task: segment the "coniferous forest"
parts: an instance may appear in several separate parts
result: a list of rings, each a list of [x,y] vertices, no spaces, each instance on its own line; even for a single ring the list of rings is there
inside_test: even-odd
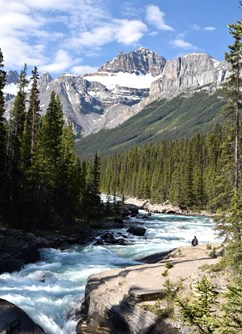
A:
[[[150,199],[154,202],[163,202],[167,200],[175,204],[185,208],[199,210],[206,209],[214,212],[219,208],[225,208],[229,205],[230,197],[233,185],[233,169],[231,166],[233,159],[233,144],[232,140],[233,134],[232,126],[224,128],[218,125],[215,130],[207,135],[197,135],[190,140],[182,139],[170,142],[164,141],[158,144],[140,146],[136,146],[126,151],[120,153],[116,153],[102,161],[102,167],[101,186],[103,192],[119,194],[146,199]]]
[[[1,157],[0,180],[0,213],[2,221],[14,227],[30,230],[51,228],[55,226],[60,228],[71,224],[78,218],[86,221],[95,219],[100,212],[99,181],[100,163],[97,155],[95,160],[81,163],[75,152],[74,136],[71,124],[64,118],[59,96],[53,91],[51,95],[47,112],[41,116],[40,103],[38,95],[38,73],[37,68],[33,69],[30,83],[31,89],[27,102],[26,88],[28,84],[26,72],[27,68],[26,64],[20,75],[17,95],[10,113],[10,117],[8,121],[4,118],[4,105],[3,90],[5,83],[6,73],[3,69],[3,56],[0,51],[0,153]]]

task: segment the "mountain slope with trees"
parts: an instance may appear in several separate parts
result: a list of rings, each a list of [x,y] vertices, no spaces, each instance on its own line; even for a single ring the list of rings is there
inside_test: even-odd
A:
[[[209,94],[204,92],[198,92],[189,97],[182,95],[176,97],[171,100],[158,100],[147,106],[140,112],[115,129],[106,130],[102,130],[95,134],[88,136],[77,141],[76,146],[78,155],[86,157],[93,155],[97,152],[104,154],[127,149],[134,145],[141,145],[145,143],[157,143],[163,139],[167,140],[171,140],[179,138],[189,138],[198,133],[206,133],[214,129],[216,125],[224,121],[223,113],[221,112],[225,102],[222,98],[222,92],[220,90],[213,94]]]

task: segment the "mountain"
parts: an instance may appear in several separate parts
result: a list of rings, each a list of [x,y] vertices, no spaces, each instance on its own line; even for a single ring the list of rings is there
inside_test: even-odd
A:
[[[126,54],[121,53],[117,57],[103,65],[97,72],[83,77],[66,73],[53,80],[48,73],[42,73],[39,82],[40,99],[42,112],[45,112],[48,106],[50,95],[52,90],[59,94],[65,115],[73,122],[76,132],[85,136],[91,133],[94,133],[105,127],[110,128],[114,127],[123,122],[123,116],[128,107],[138,103],[148,96],[151,82],[155,80],[162,72],[166,61],[164,58],[145,48],[141,48]],[[4,91],[6,95],[11,92],[16,94],[16,85],[7,84]],[[8,112],[11,107],[13,101],[9,101],[6,106]]]
[[[171,140],[183,137],[190,138],[198,133],[205,133],[215,128],[216,125],[224,121],[222,110],[225,102],[222,98],[222,91],[218,90],[212,94],[206,91],[194,91],[192,96],[188,97],[181,94],[171,99],[163,99],[154,101],[145,107],[138,113],[119,126],[114,129],[104,129],[95,134],[82,138],[76,142],[77,154],[83,158],[88,158],[99,152],[103,155],[127,149],[134,145],[141,145],[147,143],[155,143],[164,140]]]
[[[191,54],[168,61],[163,57],[145,48],[139,48],[138,50],[120,54],[99,68],[98,72],[79,76],[66,73],[54,79],[47,72],[40,75],[39,85],[41,109],[44,113],[48,106],[50,95],[52,90],[59,94],[65,115],[71,120],[74,125],[76,133],[84,137],[90,134],[95,133],[103,129],[115,128],[142,110],[152,102],[162,99],[170,100],[181,94],[187,97],[192,96],[195,90],[206,91],[211,93],[216,91],[224,81],[227,71],[226,63],[217,61],[208,55],[199,53]],[[4,90],[6,99],[6,110],[10,110],[14,96],[17,90],[16,85],[18,73],[9,71],[7,78],[7,83]]]

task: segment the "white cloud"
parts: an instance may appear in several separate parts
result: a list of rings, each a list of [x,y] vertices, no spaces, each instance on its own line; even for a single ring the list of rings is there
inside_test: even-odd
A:
[[[0,0],[0,4],[4,1],[4,5],[1,6],[0,17],[1,26],[0,33],[0,46],[3,52],[5,67],[16,69],[21,66],[26,62],[29,66],[38,66],[38,68],[56,72],[64,70],[68,70],[68,66],[75,69],[74,65],[78,66],[78,63],[72,64],[71,59],[79,59],[80,64],[80,53],[90,55],[100,50],[103,45],[114,42],[126,45],[130,45],[139,41],[147,31],[147,27],[142,21],[134,19],[120,19],[111,15],[108,5],[110,0],[72,0],[64,1],[56,0]]]
[[[111,22],[95,28],[93,30],[81,32],[79,36],[72,39],[69,42],[70,47],[73,47],[75,45],[95,47],[96,46],[101,46],[110,42],[115,41],[127,45],[134,43],[139,41],[147,29],[146,25],[140,21],[136,20],[129,20],[121,19],[123,20],[113,19]]]
[[[216,28],[212,26],[208,26],[204,28],[204,31],[212,31],[216,30]]]
[[[67,52],[61,49],[59,50],[58,50],[54,59],[52,63],[44,65],[42,65],[38,68],[42,71],[53,72],[62,72],[66,70],[73,64],[73,60],[72,59],[68,54]]]
[[[160,10],[158,6],[154,5],[150,5],[146,7],[146,18],[149,23],[157,28],[161,30],[171,31],[174,30],[171,26],[167,25],[164,20],[165,14],[165,13]]]
[[[200,30],[205,31],[212,31],[216,30],[216,28],[212,26],[210,26],[202,27],[196,24],[193,24],[191,27],[192,30],[197,31],[202,31]]]
[[[196,49],[196,46],[192,45],[191,43],[184,40],[185,39],[178,38],[174,40],[169,43],[174,47],[176,47],[184,49],[194,49],[192,50]]]
[[[138,42],[146,31],[147,29],[146,25],[142,22],[137,20],[116,20],[117,25],[115,34],[115,38],[117,41],[126,45],[129,45],[133,43]]]

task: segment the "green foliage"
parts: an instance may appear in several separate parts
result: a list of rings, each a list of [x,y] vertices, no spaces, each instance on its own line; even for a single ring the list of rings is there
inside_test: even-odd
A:
[[[218,310],[218,293],[214,284],[210,282],[207,278],[203,277],[198,283],[196,287],[196,295],[191,299],[178,299],[177,303],[179,307],[182,320],[186,325],[192,326],[192,328],[194,333],[202,333],[235,334],[240,333],[242,329],[242,286],[240,278],[235,280],[234,283],[229,285],[225,293],[219,297],[223,297],[222,301]]]
[[[174,308],[175,298],[177,294],[178,290],[178,287],[168,279],[164,281],[163,287],[164,285],[164,295],[165,307],[161,315],[163,317],[172,317],[174,314]]]
[[[231,131],[230,126],[222,129],[218,125],[215,130],[205,136],[198,135],[189,140],[180,139],[175,141],[169,142],[163,141],[158,144],[154,144],[141,146],[136,146],[126,151],[113,154],[109,157],[102,159],[101,164],[101,190],[106,193],[114,193],[141,198],[147,198],[154,202],[162,202],[168,199],[169,201],[182,207],[196,210],[207,209],[215,212],[219,208],[223,210],[229,207],[233,188],[233,180],[230,163],[232,156],[232,150],[228,149],[230,145],[225,145]],[[228,164],[225,163],[225,156]]]
[[[209,281],[205,276],[196,284],[196,296],[193,300],[189,299],[184,299],[178,298],[177,303],[180,309],[180,314],[182,319],[184,323],[190,326],[194,329],[194,333],[204,333],[208,334],[213,333],[218,326],[218,322],[213,316],[216,310],[217,306],[217,297],[216,286]]]
[[[222,334],[234,334],[241,333],[242,331],[242,284],[241,280],[238,280],[238,282],[228,286],[228,289],[225,295],[226,301],[222,306],[221,308],[223,312],[223,316],[219,327],[219,333]]]
[[[167,269],[171,269],[174,265],[170,262],[167,262],[166,261],[165,266]]]
[[[5,208],[6,211],[5,214],[11,222],[17,222],[17,218],[22,215],[22,210],[24,209],[22,205],[22,200],[24,196],[23,189],[24,177],[23,172],[21,167],[22,163],[22,142],[24,130],[24,126],[26,117],[25,109],[26,97],[26,87],[28,82],[26,76],[27,66],[25,65],[19,77],[18,92],[13,105],[10,115],[8,136],[7,145],[6,172],[6,199],[8,204]]]
[[[6,155],[7,133],[7,125],[6,120],[4,116],[4,101],[3,90],[5,86],[6,73],[3,68],[4,67],[3,62],[3,56],[0,48],[0,207],[2,212],[4,210],[2,209],[6,206],[5,185],[5,177],[6,179],[5,171]]]
[[[242,273],[242,241],[230,241],[225,248],[224,256],[222,258],[217,266],[223,269],[227,268],[228,269],[232,269],[235,275],[241,275]]]
[[[167,277],[169,273],[167,268],[165,271],[164,269],[164,272],[162,274],[163,277]]]

